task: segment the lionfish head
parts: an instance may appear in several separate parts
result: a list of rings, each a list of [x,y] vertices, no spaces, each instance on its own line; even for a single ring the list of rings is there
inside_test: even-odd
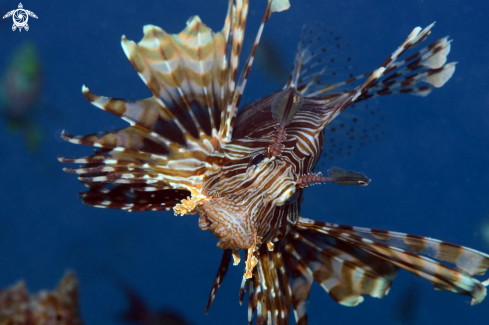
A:
[[[274,117],[280,123],[276,127],[276,133],[269,139],[263,139],[260,143],[255,140],[253,146],[237,145],[244,140],[239,139],[223,146],[208,162],[213,166],[207,170],[204,178],[202,191],[200,196],[190,198],[177,207],[175,211],[184,213],[198,212],[200,216],[199,225],[202,230],[209,230],[216,235],[219,241],[217,246],[222,249],[230,249],[234,251],[235,264],[239,263],[239,254],[236,250],[243,249],[248,250],[248,254],[245,277],[250,277],[256,259],[254,253],[262,243],[266,242],[269,249],[273,251],[273,241],[280,235],[285,235],[284,230],[290,221],[276,221],[276,208],[288,204],[294,203],[298,197],[300,185],[296,167],[287,156],[283,155],[283,151],[289,151],[293,149],[282,144],[286,137],[285,128],[292,120],[294,115],[300,108],[303,102],[302,95],[292,86],[277,94],[271,106]]]
[[[256,244],[260,243],[260,238],[269,238],[269,224],[264,219],[272,220],[276,206],[292,203],[297,197],[297,176],[291,163],[276,157],[266,157],[265,153],[260,152],[244,159],[249,161],[248,165],[242,168],[234,175],[228,175],[226,166],[219,168],[217,172],[207,179],[204,186],[207,199],[198,210],[201,216],[200,228],[208,229],[217,236],[219,240],[218,247],[224,249],[247,249]]]

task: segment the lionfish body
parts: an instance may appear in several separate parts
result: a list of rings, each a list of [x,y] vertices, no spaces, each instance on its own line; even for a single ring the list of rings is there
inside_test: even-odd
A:
[[[240,303],[249,291],[248,320],[251,324],[256,313],[257,323],[288,324],[292,307],[297,324],[307,323],[307,304],[312,281],[318,282],[333,299],[344,305],[353,306],[363,301],[363,294],[381,298],[386,295],[400,267],[431,282],[438,289],[471,296],[473,305],[485,298],[487,281],[482,283],[472,276],[484,274],[489,266],[489,256],[471,249],[428,238],[394,232],[324,223],[300,217],[305,186],[326,182],[347,185],[367,185],[370,180],[364,174],[335,167],[328,170],[328,177],[313,173],[323,148],[325,126],[351,104],[375,96],[404,92],[425,97],[433,87],[441,87],[454,73],[455,63],[445,63],[451,46],[448,38],[443,38],[405,59],[399,58],[408,50],[422,43],[430,33],[431,25],[424,29],[416,28],[377,70],[334,84],[318,83],[327,68],[322,61],[327,50],[309,39],[326,36],[326,31],[320,28],[319,35],[303,32],[290,78],[284,88],[237,111],[264,25],[272,13],[288,9],[287,0],[269,0],[254,46],[239,78],[237,74],[248,8],[248,0],[230,1],[223,31],[215,34],[196,17],[191,18],[180,34],[168,34],[156,26],[145,26],[143,40],[137,44],[122,38],[122,47],[131,62],[154,96],[141,100],[126,100],[97,96],[84,87],[82,92],[92,104],[129,122],[130,127],[83,136],[62,135],[69,142],[100,147],[101,151],[83,158],[60,158],[61,162],[87,164],[65,171],[78,174],[80,180],[90,189],[80,197],[87,205],[133,211],[174,210],[175,214],[199,214],[199,227],[217,235],[219,248],[225,250],[207,305],[208,311],[233,256],[235,265],[239,263],[241,248],[246,252],[245,272],[240,292]],[[455,267],[446,266],[436,260],[454,263]]]

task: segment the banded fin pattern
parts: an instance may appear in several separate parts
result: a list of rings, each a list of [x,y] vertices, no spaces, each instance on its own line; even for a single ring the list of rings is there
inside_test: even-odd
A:
[[[168,34],[159,27],[148,25],[144,27],[144,38],[137,44],[122,37],[122,46],[125,53],[137,72],[153,94],[155,101],[165,108],[169,116],[177,119],[183,126],[190,139],[198,139],[204,135],[216,138],[220,127],[221,114],[229,98],[229,89],[227,85],[228,68],[226,62],[226,48],[229,34],[229,24],[234,20],[230,17],[232,9],[230,6],[223,31],[216,33],[212,32],[197,16],[190,18],[185,29],[180,34]]]
[[[238,109],[256,53],[265,25],[272,13],[287,10],[290,6],[289,0],[268,0],[266,9],[256,36],[252,50],[243,68],[236,85],[235,82],[239,65],[240,53],[243,43],[246,18],[248,11],[248,0],[245,0],[242,4],[242,0],[237,0],[237,4],[236,8],[241,16],[236,21],[239,23],[233,29],[238,32],[233,33],[230,74],[229,85],[231,99],[223,116],[222,127],[220,131],[220,138],[226,143],[231,142]]]
[[[231,0],[223,29],[217,33],[212,32],[196,15],[187,21],[187,26],[180,34],[169,34],[158,27],[150,25],[144,26],[144,38],[137,44],[122,37],[122,48],[135,69],[154,96],[141,100],[118,99],[95,95],[84,85],[82,91],[87,100],[97,107],[116,115],[130,124],[127,128],[96,133],[84,136],[74,136],[63,133],[62,138],[71,143],[95,146],[103,149],[101,153],[76,159],[60,157],[60,162],[94,164],[91,168],[64,169],[68,172],[79,174],[79,179],[95,191],[97,199],[101,196],[99,184],[145,184],[154,189],[164,188],[188,191],[197,195],[202,185],[202,176],[207,169],[206,159],[230,138],[239,100],[234,95],[235,85],[248,9],[248,0]],[[272,12],[286,10],[289,5],[288,0],[269,0],[260,32]],[[240,96],[243,91],[261,33],[260,33],[238,85]],[[111,204],[106,200],[103,206],[118,208],[120,204]]]
[[[121,184],[114,186],[109,185],[101,186],[89,186],[89,191],[80,194],[80,199],[87,205],[102,208],[108,208],[124,210],[129,212],[150,211],[158,211],[162,210],[171,211],[176,204],[180,203],[181,200],[190,196],[190,192],[182,190],[166,189],[159,189],[134,185]]]
[[[433,85],[416,86],[417,82],[426,81],[428,77],[436,75],[437,85],[441,85],[439,76],[445,83],[454,71],[454,63],[444,64],[449,50],[449,42],[445,38],[412,55],[404,60],[398,60],[406,51],[418,45],[425,40],[433,25],[433,24],[423,29],[415,28],[405,41],[389,56],[377,70],[365,74],[357,78],[353,78],[342,83],[314,90],[309,90],[305,83],[297,85],[297,89],[304,95],[304,104],[287,129],[288,139],[297,139],[298,151],[307,156],[318,158],[322,151],[323,141],[316,141],[319,137],[315,133],[322,132],[324,128],[349,106],[359,101],[383,94],[391,94],[397,92],[414,93],[419,90],[426,94],[432,89]],[[244,137],[247,130],[253,130],[249,137],[267,137],[274,133],[274,121],[269,108],[278,92],[245,106],[238,114],[238,119],[236,125],[236,137]],[[303,68],[301,58],[301,51],[299,50],[290,82],[295,83],[301,78],[307,79],[307,74],[300,74]],[[349,90],[338,93],[332,92],[335,88],[367,78],[361,85]],[[415,71],[411,78],[405,75],[413,69],[419,69],[423,71]],[[396,90],[391,87],[397,87],[399,79],[402,85]],[[430,68],[443,65],[436,69]],[[398,75],[398,71],[404,71]]]
[[[427,95],[433,86],[441,86],[449,80],[455,70],[455,63],[445,64],[449,49],[449,43],[445,38],[429,46],[423,50],[402,61],[397,59],[408,50],[418,45],[425,40],[430,33],[434,23],[423,29],[417,26],[408,37],[382,64],[377,70],[363,75],[358,78],[353,78],[341,84],[337,84],[311,93],[306,92],[305,97],[326,104],[334,109],[324,112],[324,126],[339,115],[344,109],[356,102],[376,96],[397,93],[411,93],[423,95]],[[367,77],[367,79],[359,86],[349,91],[338,94],[328,94],[329,91],[343,85]],[[404,75],[409,72],[422,68],[428,68],[409,76]],[[415,86],[421,81],[431,83],[427,86]],[[405,69],[401,65],[413,60],[412,64]],[[399,67],[402,73],[392,72]]]
[[[471,275],[483,275],[489,267],[489,255],[482,253],[470,248],[446,242],[431,238],[408,234],[399,232],[360,227],[344,226],[328,223],[323,223],[327,226],[349,234],[388,245],[393,246],[432,257],[439,260],[455,264],[458,269]]]
[[[296,324],[307,324],[307,308],[311,286],[314,281],[319,283],[323,288],[335,301],[346,306],[354,306],[363,301],[362,295],[370,295],[374,297],[381,298],[385,296],[389,290],[392,282],[396,276],[397,267],[378,258],[372,256],[351,245],[342,242],[332,237],[322,236],[318,233],[301,231],[294,227],[278,246],[272,253],[261,249],[256,273],[251,282],[241,285],[249,291],[252,302],[248,313],[250,325],[252,321],[250,314],[257,313],[257,324],[289,324],[289,309],[293,308]]]
[[[87,164],[85,167],[64,169],[68,172],[79,174],[79,179],[91,190],[81,197],[85,203],[100,207],[121,208],[131,211],[161,209],[150,204],[145,208],[140,205],[149,200],[143,192],[173,189],[197,194],[202,186],[202,176],[208,168],[206,158],[223,144],[219,132],[226,119],[226,112],[234,87],[247,14],[248,0],[230,0],[227,14],[222,32],[214,33],[196,16],[188,20],[186,28],[180,34],[170,34],[155,26],[150,25],[144,26],[144,38],[137,44],[122,37],[122,48],[135,69],[152,93],[152,97],[140,100],[117,99],[96,95],[83,85],[82,91],[87,100],[97,107],[113,114],[128,122],[130,126],[122,129],[96,133],[84,136],[74,136],[63,133],[62,138],[68,142],[99,147],[101,151],[87,157],[75,158],[58,157],[61,162]],[[114,193],[129,195],[125,206],[120,196],[116,201]],[[168,207],[174,204],[172,199],[163,202]],[[115,190],[112,184],[124,184]]]
[[[227,249],[223,251],[223,253],[220,265],[216,276],[205,308],[205,311],[207,314],[213,301],[216,295],[217,291],[221,285],[225,275],[227,272],[230,262],[231,262],[232,250],[228,249]]]
[[[300,217],[298,222],[280,242],[276,243],[274,251],[269,251],[263,245],[259,251],[258,262],[251,280],[243,281],[240,292],[240,302],[245,297],[245,291],[249,291],[248,323],[252,325],[254,313],[257,315],[256,324],[289,324],[290,308],[293,308],[296,324],[307,324],[307,308],[312,282],[317,282],[337,302],[346,306],[356,306],[364,300],[363,296],[367,295],[377,298],[383,298],[389,291],[399,269],[405,269],[432,283],[436,289],[452,292],[472,297],[472,304],[478,304],[485,298],[488,281],[480,282],[473,275],[483,275],[489,267],[489,256],[472,249],[428,238],[400,233],[358,227],[344,226],[316,221]],[[453,262],[459,265],[460,270],[455,269],[412,251],[421,252],[420,247],[425,247],[421,253],[445,261]],[[402,249],[407,246],[412,249]]]
[[[61,157],[59,161],[67,163],[103,164],[104,167],[91,168],[65,169],[65,171],[83,175],[80,181],[98,183],[122,183],[126,184],[137,183],[146,183],[152,186],[171,186],[176,189],[189,190],[197,190],[201,181],[200,175],[204,173],[206,168],[205,160],[214,150],[214,145],[211,137],[203,136],[197,141],[189,141],[184,129],[165,107],[160,105],[155,98],[151,98],[139,101],[129,101],[98,96],[90,92],[88,88],[84,87],[83,92],[86,98],[96,106],[117,116],[129,122],[131,126],[117,130],[101,132],[84,136],[74,136],[63,133],[62,138],[68,142],[102,148],[102,152],[86,157],[71,159]]]
[[[451,40],[446,36],[404,60],[390,62],[384,73],[385,77],[372,85],[369,94],[359,99],[360,100],[376,96],[380,96],[401,93],[411,94],[424,97],[428,95],[433,88],[440,88],[449,80],[455,71],[456,62],[446,63],[446,58],[450,51],[450,46]],[[427,85],[418,86],[421,81]]]
[[[366,228],[361,228],[333,225],[304,218],[300,218],[296,228],[316,231],[322,235],[329,236],[360,249],[365,252],[413,273],[432,283],[436,289],[449,291],[460,294],[472,296],[472,304],[479,304],[486,297],[486,288],[481,282],[472,276],[477,275],[483,275],[489,267],[489,255],[461,246],[423,237],[393,232],[393,236],[399,240],[389,242],[389,231],[370,230]],[[432,259],[412,252],[417,251],[444,261],[455,263],[460,269],[458,270],[440,263]],[[340,230],[349,228],[358,230],[349,231]],[[395,246],[402,241],[403,245]],[[393,245],[386,244],[381,241],[388,242]],[[409,250],[402,249],[409,246]],[[421,249],[426,246],[428,250]]]
[[[406,51],[417,46],[424,41],[431,32],[434,23],[424,29],[416,28],[410,36],[382,65],[386,70],[369,87],[369,94],[363,94],[360,100],[376,96],[398,93],[409,93],[414,95],[427,96],[433,87],[439,88],[450,79],[455,70],[455,63],[446,63],[446,58],[450,51],[451,40],[445,37],[402,60],[397,59]],[[374,72],[369,72],[353,77],[352,75],[346,80],[335,84],[325,83],[322,79],[323,74],[330,70],[327,68],[337,60],[336,55],[331,55],[331,50],[324,46],[318,47],[314,41],[302,36],[298,48],[291,79],[299,82],[298,88],[307,96],[313,97],[322,96],[347,85],[352,84],[366,78],[371,77]],[[322,37],[328,30],[319,28],[319,33],[310,29],[310,34],[318,38]],[[341,46],[336,40],[340,38],[336,35],[334,39],[327,42],[336,45],[332,48]],[[348,70],[351,66],[346,65],[344,69]],[[420,81],[427,84],[419,86]]]

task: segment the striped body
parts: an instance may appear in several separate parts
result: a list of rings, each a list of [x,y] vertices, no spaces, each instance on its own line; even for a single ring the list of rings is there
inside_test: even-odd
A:
[[[248,322],[252,323],[255,313],[259,324],[288,324],[291,308],[298,324],[307,323],[307,303],[312,282],[317,281],[332,298],[343,305],[354,306],[361,302],[364,294],[381,298],[387,293],[398,269],[405,269],[433,283],[435,288],[471,296],[473,305],[485,298],[487,281],[482,283],[473,276],[483,274],[489,267],[489,256],[468,248],[423,237],[379,230],[330,224],[303,218],[300,214],[306,186],[326,182],[342,185],[366,186],[370,181],[364,174],[335,167],[328,170],[328,176],[313,172],[323,149],[325,127],[352,104],[372,97],[400,93],[425,96],[448,81],[455,70],[455,63],[446,63],[451,41],[445,37],[402,60],[404,53],[422,43],[431,32],[433,24],[423,29],[415,28],[405,41],[375,70],[338,83],[329,83],[324,78],[330,58],[327,49],[327,30],[319,25],[303,31],[290,77],[284,88],[238,110],[262,31],[271,14],[289,8],[288,0],[269,0],[252,50],[238,78],[238,69],[248,8],[247,0],[231,0],[222,32],[214,33],[196,17],[191,18],[181,33],[172,35],[155,26],[145,26],[143,40],[137,44],[123,37],[122,46],[129,59],[152,93],[152,97],[141,100],[114,99],[93,94],[84,86],[83,93],[92,104],[129,122],[128,128],[82,136],[63,135],[64,139],[72,143],[90,145],[101,148],[93,155],[80,158],[60,158],[61,162],[86,164],[79,168],[66,168],[67,173],[76,173],[89,190],[80,197],[87,205],[133,211],[174,210],[175,214],[199,214],[199,227],[216,235],[219,247],[225,251],[207,305],[208,311],[233,256],[235,265],[240,261],[239,249],[247,251],[245,270],[240,292],[240,302],[249,291]],[[456,264],[454,268],[446,266],[438,261]]]
[[[257,236],[268,242],[275,238],[277,229],[288,227],[290,223],[295,223],[297,215],[288,216],[285,212],[275,217],[275,207],[283,206],[289,197],[295,189],[294,165],[286,160],[265,159],[258,165],[247,167],[249,160],[254,158],[244,156],[245,163],[241,166],[234,160],[227,166],[217,168],[204,182],[204,190],[206,194],[214,198],[203,204],[200,213],[202,218],[210,219],[211,223],[217,222],[218,214],[226,214],[226,210],[230,210],[228,219],[242,218],[244,228],[249,229],[242,236],[252,237]],[[242,246],[218,244],[219,248],[244,249],[251,247],[252,241]],[[282,216],[289,218],[283,220]],[[241,227],[237,227],[241,232]]]

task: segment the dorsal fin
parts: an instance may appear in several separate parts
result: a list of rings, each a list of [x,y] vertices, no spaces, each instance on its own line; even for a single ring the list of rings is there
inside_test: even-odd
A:
[[[232,134],[238,109],[247,81],[254,59],[259,42],[266,22],[270,17],[272,13],[286,10],[290,7],[289,0],[268,0],[267,6],[260,26],[256,36],[252,50],[242,70],[235,87],[235,83],[239,61],[239,53],[237,54],[231,55],[231,64],[230,69],[233,77],[229,79],[230,81],[231,96],[225,113],[220,132],[220,136],[224,143],[230,142],[232,139]],[[235,47],[235,42],[239,42],[236,48],[241,49],[244,35],[244,24],[246,20],[248,1],[245,1],[246,10],[243,10],[244,22],[237,27],[238,34],[241,38],[233,41],[233,50]],[[241,2],[238,0],[238,4]]]

